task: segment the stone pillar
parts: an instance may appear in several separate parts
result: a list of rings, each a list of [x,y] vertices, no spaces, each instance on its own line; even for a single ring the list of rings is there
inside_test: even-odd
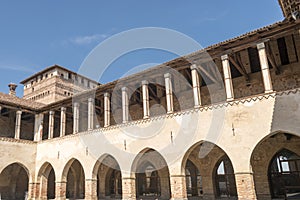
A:
[[[38,141],[37,142],[42,140],[43,134],[43,124],[44,114],[36,114],[35,117],[34,132],[34,141]]]
[[[201,106],[201,102],[200,87],[199,75],[197,70],[197,66],[194,64],[190,66],[191,70],[192,81],[193,89],[194,105],[195,108],[197,108]]]
[[[28,188],[27,199],[37,199],[39,195],[40,189],[40,183],[29,183]]]
[[[93,179],[86,179],[85,182],[85,200],[96,200],[98,199],[97,194],[97,180]]]
[[[166,96],[167,108],[167,114],[173,113],[174,111],[173,101],[172,86],[171,75],[170,73],[166,73],[165,75],[164,73],[165,83]]]
[[[271,78],[270,73],[268,62],[265,46],[265,44],[263,43],[259,43],[258,45],[257,43],[257,47],[259,55],[260,63],[261,67],[262,75],[265,91],[265,93],[273,92],[273,90]]]
[[[171,199],[174,200],[180,200],[187,199],[186,183],[186,179],[185,175],[172,175],[170,176],[171,192]]]
[[[256,200],[256,195],[254,183],[253,174],[251,173],[235,173],[236,184],[238,196],[238,200],[239,199]]]
[[[16,111],[16,115],[15,130],[15,139],[20,139],[21,123],[21,119],[22,111],[18,110],[20,111]]]
[[[104,127],[106,127],[110,126],[110,93],[105,93],[104,96]]]
[[[136,198],[136,185],[135,185],[136,183],[135,178],[131,177],[122,177],[122,192],[123,198],[121,199],[128,200],[135,200]]]
[[[65,200],[66,198],[66,182],[56,182],[55,185],[55,196],[56,196],[55,200]]]
[[[49,139],[53,138],[54,134],[54,119],[55,111],[49,111],[49,124],[48,135],[48,139]]]
[[[223,69],[224,78],[226,93],[227,101],[230,101],[234,99],[234,94],[232,80],[230,66],[229,59],[228,55],[225,55],[221,56],[221,57]]]
[[[142,80],[142,88],[143,104],[143,112],[144,116],[143,117],[144,119],[148,119],[150,116],[149,100],[149,96],[148,81],[144,80],[143,82]]]
[[[79,116],[80,114],[79,115],[80,111],[79,110],[80,104],[77,102],[76,101],[73,105],[73,134],[75,134],[79,132]]]
[[[61,111],[60,126],[60,137],[61,137],[65,136],[66,126],[66,109],[65,107],[61,107]]]
[[[88,98],[88,130],[93,130],[94,128],[94,115],[95,111],[94,98]]]
[[[128,122],[129,118],[129,104],[128,89],[125,87],[123,87],[122,90],[122,107],[123,119],[123,123],[124,123]]]

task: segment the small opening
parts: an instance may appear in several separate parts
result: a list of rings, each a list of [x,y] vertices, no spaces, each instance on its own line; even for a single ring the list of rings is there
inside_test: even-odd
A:
[[[287,49],[286,42],[284,37],[277,39],[277,43],[279,51],[281,63],[283,65],[285,65],[290,63],[289,60]]]
[[[250,47],[249,49],[248,47],[248,52],[250,63],[251,72],[253,73],[261,71],[260,65],[259,56],[257,48],[254,48]]]

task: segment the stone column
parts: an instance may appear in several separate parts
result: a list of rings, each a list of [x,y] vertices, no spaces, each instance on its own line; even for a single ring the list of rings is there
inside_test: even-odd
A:
[[[35,117],[34,132],[34,141],[41,141],[43,136],[43,124],[44,114],[36,114]]]
[[[221,57],[223,69],[224,78],[225,86],[226,91],[227,101],[230,101],[234,99],[234,94],[232,80],[230,66],[229,59],[228,55],[225,55],[221,56]]]
[[[170,73],[166,73],[165,75],[164,73],[165,83],[166,96],[167,108],[167,114],[173,113],[174,111],[173,101],[172,86],[171,75]]]
[[[199,75],[197,70],[197,66],[194,64],[190,66],[191,70],[192,81],[193,89],[194,105],[195,108],[197,108],[201,106],[201,102],[200,87]]]
[[[110,93],[105,93],[104,96],[104,127],[106,127],[110,126]]]
[[[270,73],[268,62],[265,46],[265,44],[264,43],[260,43],[256,45],[258,46],[257,47],[259,55],[260,63],[261,67],[262,75],[265,91],[265,93],[268,93],[273,91],[272,83]]]
[[[48,139],[49,139],[53,138],[54,134],[54,119],[55,111],[49,111],[49,122],[48,135]]]
[[[65,107],[61,107],[61,111],[60,126],[60,137],[61,137],[65,136],[66,126],[66,109]]]
[[[143,117],[144,119],[148,119],[150,116],[149,100],[149,96],[148,81],[144,80],[143,82],[142,80],[142,88],[143,104],[143,112],[144,116]]]
[[[22,111],[18,110],[20,111],[16,111],[16,115],[15,130],[15,139],[20,139],[21,123],[21,119]]]
[[[121,199],[128,200],[135,200],[136,198],[136,185],[135,185],[136,183],[135,178],[131,177],[122,177],[122,192],[123,198]]]
[[[171,199],[174,200],[180,200],[187,199],[186,183],[186,179],[185,175],[172,175],[170,176],[171,192]]]
[[[86,179],[85,182],[85,200],[96,200],[98,199],[97,194],[97,180],[93,179]]]
[[[94,128],[94,115],[95,111],[94,98],[88,98],[88,130],[93,130]]]
[[[129,104],[128,89],[125,87],[123,87],[122,90],[122,107],[123,119],[123,123],[127,123],[129,119]]]
[[[66,182],[56,182],[55,185],[55,196],[56,196],[55,200],[65,200],[66,198]]]
[[[253,174],[249,172],[250,173],[235,173],[236,184],[238,196],[238,200],[239,199],[256,200],[256,195],[254,183]]]
[[[80,114],[79,110],[80,104],[77,102],[76,101],[73,105],[73,134],[75,134],[79,132],[79,114],[80,116],[79,112]]]

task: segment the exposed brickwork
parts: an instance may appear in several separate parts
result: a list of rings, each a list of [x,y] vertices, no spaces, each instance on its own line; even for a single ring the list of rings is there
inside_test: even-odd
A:
[[[55,192],[56,200],[65,200],[66,198],[66,182],[56,182],[55,188],[56,186]]]
[[[97,180],[86,180],[85,183],[85,200],[95,200],[99,199],[97,197]]]
[[[235,175],[237,191],[239,200],[255,200],[256,198],[255,190],[254,185],[253,175],[250,173],[236,173]]]
[[[122,181],[122,186],[123,200],[135,200],[136,198],[136,186],[135,179],[133,178],[127,177],[129,178],[125,177],[125,179],[123,176]]]
[[[178,200],[187,199],[186,184],[185,182],[186,180],[184,175],[173,175],[170,177],[171,189],[171,199],[174,200]]]

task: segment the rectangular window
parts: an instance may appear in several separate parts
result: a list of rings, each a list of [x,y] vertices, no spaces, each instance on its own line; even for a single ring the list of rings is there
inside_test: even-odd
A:
[[[289,60],[287,49],[286,42],[284,37],[280,37],[282,38],[277,39],[277,43],[279,51],[281,63],[283,65],[289,64],[290,63]]]
[[[261,71],[260,64],[259,56],[257,48],[253,48],[252,47],[248,48],[248,54],[250,62],[250,64],[251,72],[253,73]]]

